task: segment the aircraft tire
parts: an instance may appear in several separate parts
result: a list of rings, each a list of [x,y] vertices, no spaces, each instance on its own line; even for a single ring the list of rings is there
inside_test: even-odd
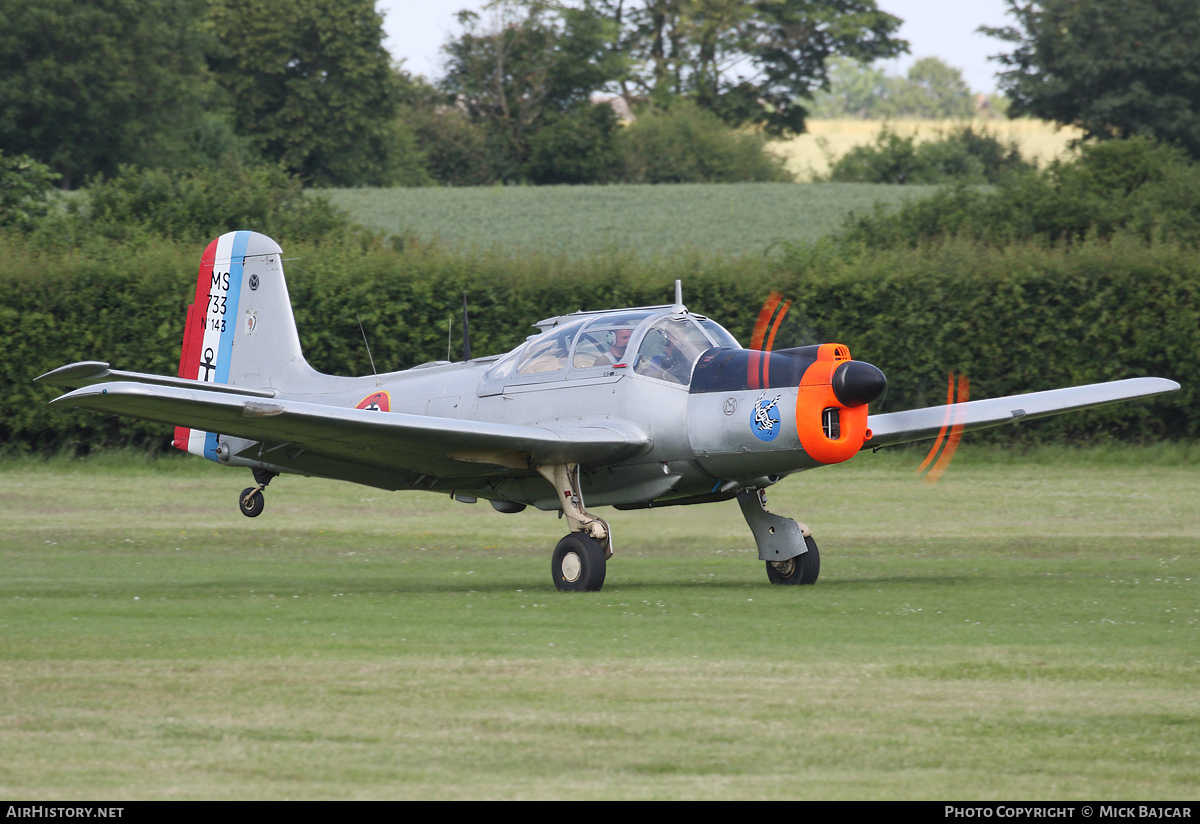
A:
[[[785,585],[810,585],[815,584],[819,576],[820,560],[818,549],[815,541],[810,535],[804,538],[807,549],[806,552],[784,562],[778,562],[766,561],[766,567],[768,579],[772,584]]]
[[[251,487],[243,490],[239,497],[239,509],[241,513],[247,517],[256,517],[261,514],[265,507],[265,498],[261,490],[257,488]]]
[[[572,533],[561,539],[554,551],[552,558],[552,576],[556,590],[566,592],[589,591],[599,591],[604,583],[606,572],[606,561],[603,550],[599,543],[589,536],[582,533]]]

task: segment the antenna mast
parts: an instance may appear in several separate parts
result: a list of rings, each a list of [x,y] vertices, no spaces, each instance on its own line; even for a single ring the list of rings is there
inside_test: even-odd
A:
[[[463,360],[467,361],[471,360],[468,320],[468,300],[467,293],[463,292]]]
[[[369,346],[369,343],[361,319],[360,315],[356,310],[356,317],[364,342],[373,374],[378,378],[378,375]]]

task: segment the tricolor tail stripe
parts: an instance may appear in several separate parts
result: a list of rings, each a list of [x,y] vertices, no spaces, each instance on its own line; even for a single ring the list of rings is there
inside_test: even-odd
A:
[[[250,235],[248,231],[233,233],[233,246],[229,261],[229,271],[222,320],[227,321],[222,324],[219,334],[216,376],[216,382],[224,384],[228,382],[235,329],[237,325],[238,308],[243,277],[244,258]]]
[[[203,254],[198,274],[194,302],[188,309],[179,370],[180,377],[211,383],[228,383],[243,275],[243,260],[251,235],[247,230],[225,234],[211,242]],[[217,434],[177,426],[173,443],[177,448],[217,461]]]

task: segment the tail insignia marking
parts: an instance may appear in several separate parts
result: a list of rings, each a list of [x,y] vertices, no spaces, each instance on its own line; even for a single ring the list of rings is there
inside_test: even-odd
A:
[[[231,358],[243,276],[243,262],[251,235],[247,230],[225,234],[211,243],[203,255],[199,271],[194,302],[189,309],[179,372],[180,377],[211,383],[228,383]],[[217,461],[218,434],[177,426],[173,443],[177,448]]]

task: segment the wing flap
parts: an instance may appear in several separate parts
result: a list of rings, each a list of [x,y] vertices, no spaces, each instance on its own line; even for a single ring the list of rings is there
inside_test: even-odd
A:
[[[585,421],[576,426],[527,426],[345,408],[277,398],[257,399],[200,389],[119,381],[84,387],[55,399],[52,403],[126,416],[274,444],[284,443],[311,452],[364,465],[402,468],[436,477],[504,473],[500,467],[516,469],[524,456],[536,463],[576,463],[588,465],[618,461],[648,451],[653,443],[647,434],[630,422],[618,420]]]
[[[868,426],[873,436],[864,445],[865,449],[933,438],[946,424],[961,425],[963,431],[967,431],[1156,395],[1178,390],[1180,386],[1177,382],[1160,378],[1136,378],[1018,395],[868,416]]]

